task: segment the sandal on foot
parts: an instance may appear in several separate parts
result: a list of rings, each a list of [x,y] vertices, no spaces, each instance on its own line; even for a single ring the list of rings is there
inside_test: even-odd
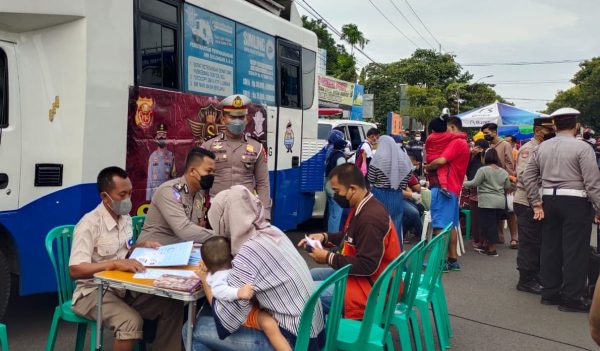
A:
[[[510,248],[513,249],[518,249],[518,240],[511,240],[510,243]]]

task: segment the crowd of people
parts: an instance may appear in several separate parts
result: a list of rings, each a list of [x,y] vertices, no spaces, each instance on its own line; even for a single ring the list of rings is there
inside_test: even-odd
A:
[[[369,130],[366,141],[359,147],[353,162],[349,162],[344,134],[334,129],[329,134],[325,166],[328,213],[327,232],[313,234],[295,244],[269,221],[271,205],[267,166],[261,144],[243,134],[249,99],[236,94],[220,102],[227,130],[188,153],[183,177],[162,183],[154,194],[138,241],[132,242],[131,207],[132,184],[125,170],[111,166],[98,173],[97,186],[102,203],[82,218],[75,228],[69,270],[77,283],[72,302],[74,313],[95,320],[97,290],[91,279],[95,273],[106,270],[138,272],[146,268],[128,256],[135,247],[151,247],[191,240],[202,244],[200,275],[206,300],[193,328],[193,350],[245,350],[262,349],[291,350],[296,341],[301,313],[316,284],[344,266],[351,264],[344,301],[344,317],[361,320],[372,284],[392,260],[401,254],[404,245],[421,238],[423,212],[429,209],[434,236],[451,223],[452,227],[445,271],[460,271],[457,248],[460,206],[469,206],[473,222],[473,248],[486,256],[498,256],[496,245],[503,242],[504,221],[508,222],[511,248],[518,249],[519,290],[542,295],[542,304],[557,304],[562,311],[588,311],[590,306],[584,295],[588,245],[595,208],[600,208],[600,176],[593,148],[575,138],[577,111],[563,108],[548,118],[536,118],[533,138],[517,150],[514,138],[499,138],[497,124],[488,124],[470,141],[459,118],[445,115],[432,121],[424,144],[419,133],[400,136],[383,135],[376,129]],[[131,350],[143,336],[144,319],[157,320],[157,330],[152,349],[180,350],[183,332],[183,306],[175,300],[110,288],[103,297],[102,319],[115,335],[113,350]],[[329,312],[333,290],[325,291],[313,315],[309,348],[316,350],[324,344],[324,317]],[[306,249],[312,259],[325,267],[309,269],[297,247]],[[426,209],[420,193],[425,185],[431,191],[431,202]],[[243,100],[243,106],[232,106],[233,99]]]

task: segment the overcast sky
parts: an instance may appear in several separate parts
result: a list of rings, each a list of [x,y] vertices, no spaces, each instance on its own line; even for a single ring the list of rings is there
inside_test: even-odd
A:
[[[482,79],[482,82],[497,83],[495,89],[499,94],[520,107],[531,110],[544,110],[546,101],[515,99],[553,99],[557,91],[566,89],[573,85],[568,81],[578,69],[578,63],[569,63],[540,65],[471,67],[466,65],[470,63],[495,63],[533,61],[552,61],[588,59],[600,55],[600,0],[408,0],[425,25],[442,45],[443,51],[455,54],[458,62],[474,75],[474,81],[489,75],[494,77]],[[339,29],[346,23],[355,23],[370,41],[364,51],[377,62],[392,62],[410,56],[416,47],[405,38],[379,13],[368,0],[305,0],[334,26]],[[402,31],[421,48],[431,47],[415,32],[392,4],[396,5],[420,33],[437,49],[437,45],[420,23],[407,5],[406,0],[370,0]],[[369,60],[357,52],[357,59],[365,65]],[[306,14],[304,8],[297,6],[301,14]]]

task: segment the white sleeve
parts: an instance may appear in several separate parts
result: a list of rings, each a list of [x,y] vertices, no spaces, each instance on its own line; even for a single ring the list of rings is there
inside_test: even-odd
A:
[[[369,143],[366,142],[362,145],[361,149],[363,149],[365,151],[367,159],[368,158],[372,158],[373,154],[371,145]]]
[[[207,277],[207,282],[210,286],[213,295],[216,299],[226,301],[233,301],[238,300],[238,288],[231,287],[227,284],[227,280],[228,274],[209,274]],[[220,273],[219,271],[215,273]]]

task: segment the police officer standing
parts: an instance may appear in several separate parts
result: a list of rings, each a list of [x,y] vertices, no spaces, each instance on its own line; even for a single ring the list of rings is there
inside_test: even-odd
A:
[[[176,173],[175,162],[173,153],[167,149],[167,128],[165,124],[161,122],[156,131],[155,140],[158,146],[156,150],[152,152],[148,160],[147,186],[146,191],[146,200],[150,201],[158,187],[164,182],[175,177]]]
[[[597,167],[593,150],[585,143],[575,138],[577,132],[579,111],[571,108],[560,108],[552,114],[557,133],[556,137],[541,144],[533,153],[524,173],[523,179],[529,201],[533,208],[534,220],[542,220],[542,241],[540,261],[540,273],[543,287],[541,303],[548,305],[559,305],[559,310],[570,312],[588,312],[591,304],[584,296],[587,274],[588,253],[593,220],[599,221],[598,214],[594,219],[594,208],[600,209],[600,174]],[[540,181],[542,198],[540,198]]]
[[[165,182],[158,189],[152,199],[139,240],[144,241],[156,241],[163,245],[186,241],[203,242],[215,234],[205,228],[208,205],[203,193],[209,190],[214,180],[215,155],[209,151],[195,146],[188,154],[186,160],[186,171],[182,177]]]
[[[519,281],[517,285],[517,290],[541,295],[542,287],[539,282],[541,234],[542,227],[541,222],[533,219],[533,210],[529,203],[523,180],[523,176],[526,167],[534,152],[543,141],[555,136],[553,119],[549,117],[534,118],[534,137],[520,148],[517,157],[516,169],[517,177],[517,188],[514,197],[514,211],[517,217],[519,237],[520,239],[517,258],[517,268],[519,272]]]
[[[236,94],[223,99],[220,104],[223,112],[222,122],[226,127],[226,131],[205,142],[202,147],[215,153],[215,181],[210,192],[211,197],[235,185],[244,185],[251,191],[257,193],[265,209],[265,218],[270,220],[271,201],[270,194],[270,187],[266,154],[262,144],[244,133],[246,126],[246,117],[248,113],[248,106],[252,101],[244,95]]]

